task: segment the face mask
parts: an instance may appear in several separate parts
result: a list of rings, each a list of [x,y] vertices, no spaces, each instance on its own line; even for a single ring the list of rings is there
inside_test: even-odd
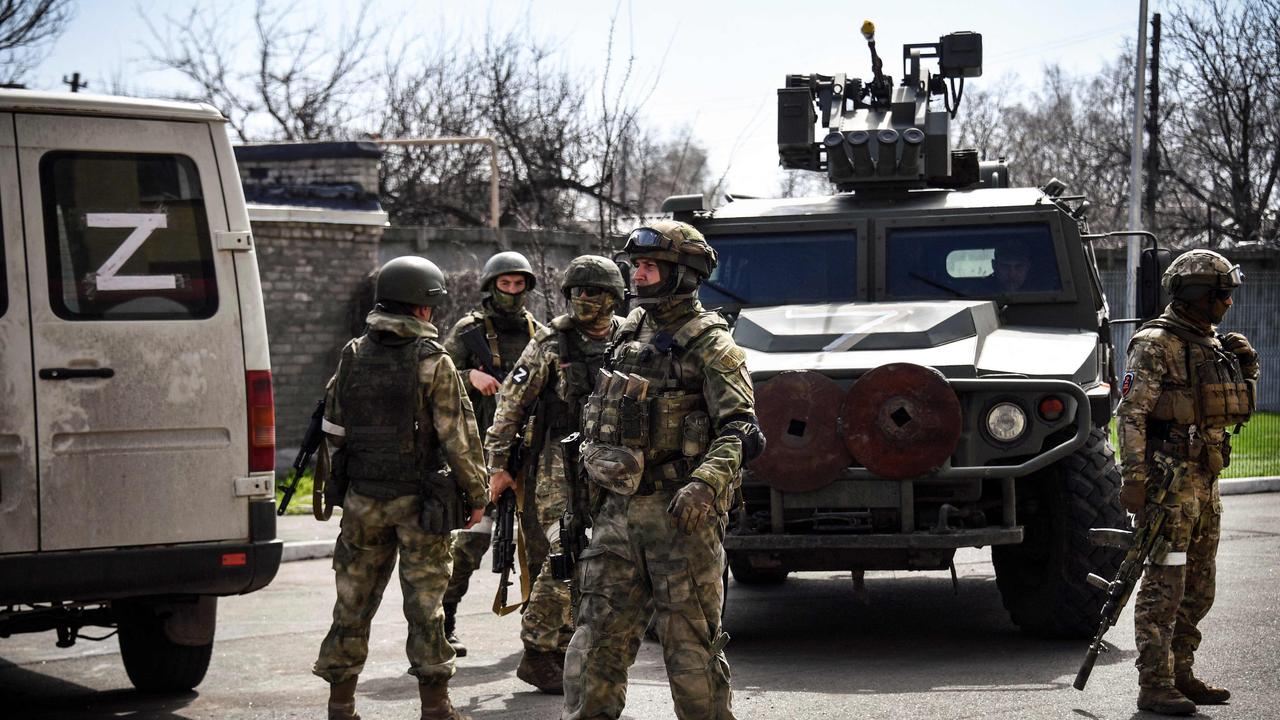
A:
[[[504,292],[495,287],[491,290],[491,297],[494,307],[501,312],[510,314],[514,314],[523,308],[526,294],[524,291],[516,294],[512,294]]]
[[[616,299],[612,294],[601,291],[593,297],[580,295],[575,288],[570,300],[574,321],[593,329],[604,325],[609,322],[614,313],[617,303]]]

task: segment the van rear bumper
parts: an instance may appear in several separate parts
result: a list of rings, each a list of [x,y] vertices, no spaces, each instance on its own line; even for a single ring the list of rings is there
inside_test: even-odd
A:
[[[274,578],[281,560],[283,540],[271,539],[257,542],[238,541],[181,545],[24,554],[0,557],[0,605],[64,601],[96,601],[150,595],[184,594],[207,595],[230,595],[248,593],[262,588]]]

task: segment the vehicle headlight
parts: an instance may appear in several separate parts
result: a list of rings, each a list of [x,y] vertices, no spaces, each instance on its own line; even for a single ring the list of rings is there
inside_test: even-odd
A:
[[[996,405],[989,410],[986,417],[986,427],[991,436],[1002,442],[1012,442],[1023,434],[1027,425],[1025,412],[1018,405],[1007,402],[1003,402]]]

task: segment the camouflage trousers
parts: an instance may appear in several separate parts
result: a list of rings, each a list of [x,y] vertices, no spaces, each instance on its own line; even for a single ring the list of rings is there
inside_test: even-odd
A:
[[[1220,535],[1221,504],[1216,477],[1195,464],[1179,463],[1176,470],[1181,476],[1178,495],[1166,499],[1165,506],[1170,512],[1163,534],[1171,546],[1164,558],[1153,558],[1146,568],[1135,604],[1135,631],[1138,656],[1136,662],[1141,687],[1172,685],[1175,672],[1189,669],[1202,638],[1198,625],[1212,606],[1215,592],[1216,556]]]
[[[674,493],[660,490],[652,495],[625,497],[607,491],[593,522],[593,537],[578,566],[581,594],[577,625],[565,661],[565,703],[562,720],[580,720],[620,717],[625,704],[628,668],[633,664],[651,611],[656,613],[656,624],[678,719],[732,720],[729,666],[722,650],[727,639],[721,627],[725,558],[723,540],[726,519],[723,514],[688,537],[679,531],[666,510]]]
[[[570,596],[568,584],[554,578],[547,558],[551,552],[559,550],[559,522],[566,508],[568,495],[565,483],[562,454],[557,446],[545,449],[534,494],[534,505],[525,504],[525,517],[536,522],[537,530],[530,529],[531,523],[525,521],[526,543],[531,571],[538,568],[521,622],[521,639],[525,649],[541,651],[565,651],[573,631],[570,619]]]
[[[332,626],[323,640],[313,673],[333,684],[359,675],[367,658],[370,627],[399,554],[399,576],[404,600],[402,608],[408,624],[406,651],[410,664],[409,673],[428,683],[446,682],[455,672],[455,652],[445,639],[441,601],[450,573],[449,537],[424,533],[418,525],[421,501],[417,495],[381,501],[349,490],[345,498],[341,526],[333,561],[337,592]]]

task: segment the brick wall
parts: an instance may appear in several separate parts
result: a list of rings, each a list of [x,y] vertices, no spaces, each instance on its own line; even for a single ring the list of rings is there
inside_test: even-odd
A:
[[[383,229],[380,225],[258,220],[252,223],[264,298],[274,384],[278,450],[277,469],[283,472],[293,460],[312,411],[336,365],[341,347],[349,340],[348,304],[367,275],[377,267],[378,245]]]

